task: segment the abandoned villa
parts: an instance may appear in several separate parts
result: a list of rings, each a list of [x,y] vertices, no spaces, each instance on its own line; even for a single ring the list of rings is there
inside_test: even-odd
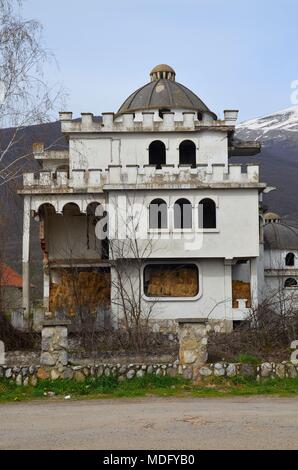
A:
[[[219,119],[195,93],[176,81],[176,72],[167,65],[159,65],[150,72],[150,81],[129,96],[116,113],[104,112],[100,118],[83,112],[80,119],[73,119],[71,112],[60,112],[61,131],[68,141],[68,149],[45,148],[41,142],[33,145],[34,158],[41,164],[41,171],[24,174],[21,192],[24,198],[23,253],[23,309],[25,326],[31,311],[30,286],[30,229],[33,219],[39,223],[41,245],[43,253],[43,319],[75,317],[79,290],[82,302],[99,315],[99,321],[117,325],[124,315],[125,306],[135,299],[144,315],[151,316],[157,322],[205,318],[222,322],[228,330],[248,316],[250,310],[261,300],[265,287],[275,283],[275,273],[284,270],[283,280],[290,291],[297,286],[298,235],[289,236],[291,230],[280,222],[276,214],[264,217],[261,203],[266,184],[259,181],[259,169],[257,164],[230,164],[229,157],[249,157],[260,153],[260,143],[240,141],[234,137],[238,110],[225,110]],[[71,285],[71,273],[75,270],[79,280],[74,290]],[[283,266],[271,266],[271,252]],[[280,233],[281,247],[276,244],[276,230]]]

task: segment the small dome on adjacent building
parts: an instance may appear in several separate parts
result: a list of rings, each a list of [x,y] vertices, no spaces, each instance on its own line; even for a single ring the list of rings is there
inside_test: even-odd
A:
[[[185,86],[175,81],[176,74],[173,68],[165,64],[160,64],[153,68],[150,74],[150,82],[138,89],[129,96],[118,110],[118,114],[147,110],[175,110],[195,111],[198,113],[207,113],[214,119],[218,118],[203,102],[200,98]]]
[[[298,228],[294,227],[281,223],[267,223],[264,228],[264,244],[265,248],[269,249],[290,250],[298,250]]]
[[[271,212],[266,212],[264,215],[264,217],[265,223],[278,222],[280,222],[281,218],[280,217],[277,213]]]

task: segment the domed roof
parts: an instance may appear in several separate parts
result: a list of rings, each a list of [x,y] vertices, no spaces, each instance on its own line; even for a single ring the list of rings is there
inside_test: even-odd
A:
[[[264,215],[264,219],[267,220],[273,220],[275,221],[280,220],[280,216],[276,213],[272,212],[266,212]]]
[[[293,227],[282,223],[267,223],[264,228],[264,242],[265,248],[271,249],[294,250],[298,250],[298,228]]]
[[[119,109],[118,114],[126,113],[144,110],[157,109],[178,109],[189,110],[199,112],[207,112],[215,119],[217,119],[216,115],[206,106],[200,98],[185,86],[175,81],[175,71],[169,66],[165,64],[160,64],[152,69],[150,73],[151,81],[138,89],[127,98]]]

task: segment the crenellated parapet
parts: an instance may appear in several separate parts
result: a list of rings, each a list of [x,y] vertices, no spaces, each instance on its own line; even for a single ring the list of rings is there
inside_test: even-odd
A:
[[[182,166],[164,165],[161,169],[157,169],[153,166],[149,165],[142,166],[132,165],[123,166],[119,165],[111,165],[105,169],[73,169],[69,175],[67,171],[41,171],[37,173],[25,173],[23,177],[23,192],[73,192],[77,191],[94,192],[102,192],[111,186],[115,189],[137,189],[166,188],[170,189],[177,188],[221,187],[225,188],[234,187],[261,187],[259,180],[259,165],[233,165],[209,164],[201,164],[194,168],[186,165]]]
[[[81,120],[73,120],[73,116],[71,112],[60,112],[61,129],[63,133],[69,134],[73,133],[98,132],[167,132],[174,131],[179,132],[213,128],[226,131],[231,128],[235,128],[238,114],[238,110],[224,110],[224,120],[215,120],[211,119],[209,114],[202,114],[202,119],[198,120],[198,114],[194,111],[188,111],[180,113],[178,118],[176,112],[165,112],[160,118],[154,111],[149,111],[138,113],[138,118],[137,120],[134,113],[125,113],[120,116],[116,115],[112,112],[102,113],[102,119],[95,118],[92,113],[81,113]]]

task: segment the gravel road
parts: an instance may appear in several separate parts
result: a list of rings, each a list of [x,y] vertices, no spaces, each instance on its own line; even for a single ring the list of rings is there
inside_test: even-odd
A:
[[[0,449],[157,449],[298,449],[298,398],[253,397],[221,398],[159,398],[149,397],[138,399],[128,399],[69,401],[53,400],[3,404],[0,405]]]

